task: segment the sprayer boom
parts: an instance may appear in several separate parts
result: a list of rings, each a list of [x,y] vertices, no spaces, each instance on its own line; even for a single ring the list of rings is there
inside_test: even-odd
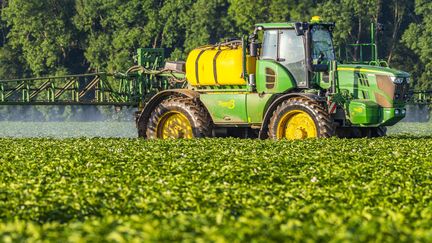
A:
[[[140,102],[144,102],[158,92],[166,89],[184,87],[184,72],[168,68],[163,57],[163,52],[159,49],[138,49],[138,65],[132,67],[124,73],[96,73],[50,77],[20,79],[8,80],[0,80],[0,105],[98,105],[121,106],[139,106]]]

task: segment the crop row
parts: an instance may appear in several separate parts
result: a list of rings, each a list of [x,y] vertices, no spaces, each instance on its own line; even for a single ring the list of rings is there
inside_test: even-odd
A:
[[[407,138],[395,138],[347,140],[339,139],[309,140],[300,142],[221,139],[166,141],[146,141],[134,139],[0,139],[0,241],[30,240],[65,241],[101,241],[183,240],[222,241],[302,241],[306,240],[323,241],[407,241],[432,239],[432,139]]]

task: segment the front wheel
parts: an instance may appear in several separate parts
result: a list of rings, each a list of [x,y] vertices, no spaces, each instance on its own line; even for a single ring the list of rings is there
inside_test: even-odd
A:
[[[331,119],[329,115],[325,110],[318,102],[306,98],[296,97],[285,101],[276,108],[271,119],[270,120],[268,134],[269,138],[278,140],[283,139],[287,139],[292,140],[296,139],[317,138],[326,138],[334,136],[334,127]]]
[[[151,115],[149,121],[146,133],[148,139],[186,139],[208,137],[211,135],[211,126],[212,122],[208,113],[201,105],[190,99],[177,97],[175,97],[163,101],[162,103],[158,105]]]

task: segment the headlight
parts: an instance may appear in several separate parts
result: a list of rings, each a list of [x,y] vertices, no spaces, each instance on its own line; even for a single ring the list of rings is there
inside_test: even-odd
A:
[[[410,83],[410,77],[408,77],[405,79],[408,84]]]
[[[395,115],[398,116],[400,112],[399,109],[395,109]]]
[[[402,115],[406,115],[406,110],[404,108],[402,111]]]
[[[393,83],[398,84],[402,84],[403,83],[405,79],[400,77],[391,77],[391,81],[392,79]]]

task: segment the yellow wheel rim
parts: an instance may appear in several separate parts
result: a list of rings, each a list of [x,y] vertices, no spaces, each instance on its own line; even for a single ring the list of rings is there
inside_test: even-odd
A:
[[[283,139],[285,138],[291,140],[297,139],[316,138],[317,136],[317,130],[315,122],[309,114],[303,111],[299,110],[293,110],[286,113],[281,119],[277,127],[277,139]]]
[[[157,127],[157,132],[158,138],[167,139],[175,139],[182,138],[189,139],[193,138],[193,133],[191,124],[187,117],[183,114],[179,112],[175,111],[169,111],[162,116],[159,120]]]

